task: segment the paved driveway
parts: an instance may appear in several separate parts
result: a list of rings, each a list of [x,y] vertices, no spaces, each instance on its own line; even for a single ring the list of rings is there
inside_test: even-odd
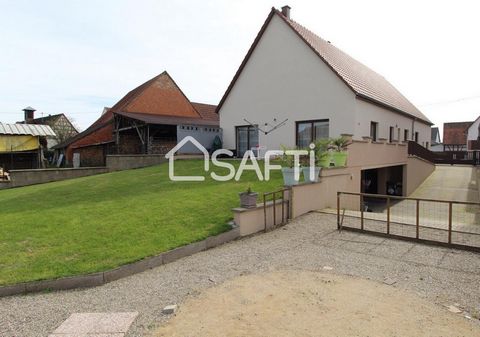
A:
[[[337,232],[335,215],[312,213],[297,219],[281,229],[236,241],[180,260],[100,287],[83,290],[27,295],[0,299],[0,336],[32,337],[47,336],[74,312],[136,312],[140,313],[126,336],[143,336],[167,318],[160,313],[163,307],[170,304],[181,304],[187,296],[194,296],[204,289],[240,275],[277,270],[309,270],[351,275],[386,283],[392,286],[408,290],[435,303],[444,304],[457,304],[477,316],[480,311],[480,255],[476,254],[347,232]]]
[[[433,173],[425,180],[423,184],[412,193],[411,197],[418,198],[449,200],[475,202],[479,202],[479,192],[477,184],[477,168],[470,166],[454,166],[438,165]]]

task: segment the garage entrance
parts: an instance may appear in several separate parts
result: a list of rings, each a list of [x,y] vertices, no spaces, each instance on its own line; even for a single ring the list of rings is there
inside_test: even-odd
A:
[[[373,194],[377,194],[399,196],[403,196],[403,165],[395,166],[362,170],[361,173],[361,193]]]

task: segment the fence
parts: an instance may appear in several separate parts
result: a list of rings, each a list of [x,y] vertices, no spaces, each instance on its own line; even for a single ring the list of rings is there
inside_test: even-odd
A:
[[[271,195],[273,204],[272,211],[273,209],[273,226],[270,228],[274,228],[277,226],[282,225],[286,223],[290,216],[290,202],[288,197],[286,198],[286,194],[290,189],[284,188],[279,190],[271,192],[267,192],[263,194],[264,223],[265,231],[267,231],[267,200]],[[281,223],[277,223],[277,207],[281,207],[281,219],[282,219]],[[276,201],[280,199],[280,206]],[[278,199],[277,196],[282,196]],[[287,205],[285,206],[285,201]]]
[[[408,145],[408,155],[414,155],[436,164],[458,164],[473,165],[477,166],[480,165],[480,151],[456,151],[434,152],[427,149],[415,142],[409,140]]]
[[[337,192],[337,223],[339,229],[347,229],[430,243],[471,250],[480,251],[480,203],[413,198],[361,193]]]

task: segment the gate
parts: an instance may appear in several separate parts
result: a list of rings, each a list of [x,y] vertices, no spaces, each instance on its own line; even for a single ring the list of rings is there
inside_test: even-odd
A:
[[[264,221],[264,229],[266,232],[268,228],[267,224],[268,220],[267,201],[270,196],[272,197],[272,209],[273,225],[270,227],[273,228],[286,224],[290,216],[290,202],[289,198],[286,198],[286,192],[291,189],[286,188],[285,188],[271,192],[267,192],[263,194]],[[278,217],[279,221],[281,218],[281,222],[277,222],[277,207],[281,208],[281,213]],[[279,206],[277,201],[281,201]]]
[[[361,193],[337,192],[337,223],[339,231],[344,229],[391,237],[471,250],[480,251],[480,203],[402,197],[394,196]]]

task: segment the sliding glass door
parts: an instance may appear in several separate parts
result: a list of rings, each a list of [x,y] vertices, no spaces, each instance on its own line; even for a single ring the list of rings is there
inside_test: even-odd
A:
[[[246,151],[251,149],[257,147],[259,142],[258,132],[258,128],[248,125],[250,126],[236,126],[236,145],[237,157],[242,157]]]

